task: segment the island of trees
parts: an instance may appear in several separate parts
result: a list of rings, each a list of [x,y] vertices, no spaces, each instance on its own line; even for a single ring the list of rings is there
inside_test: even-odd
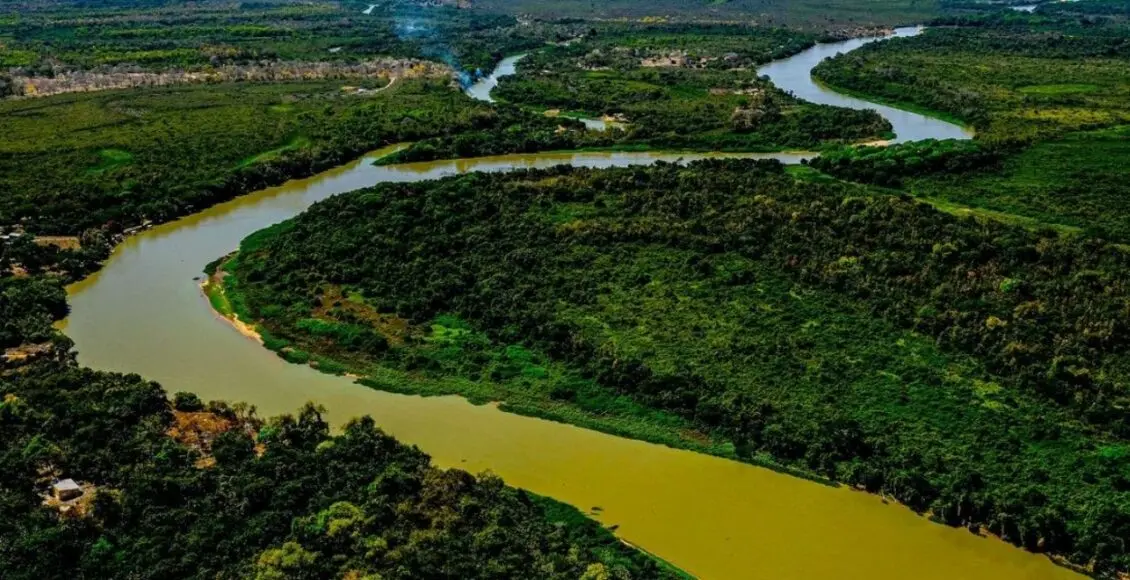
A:
[[[380,368],[404,373],[395,388],[412,392],[453,392],[506,401],[555,418],[577,413],[599,428],[601,417],[646,417],[650,430],[631,434],[675,444],[686,425],[732,445],[721,453],[744,459],[775,462],[891,496],[948,523],[986,529],[1028,549],[1052,552],[1102,573],[1126,568],[1128,554],[1115,539],[1130,535],[1130,453],[1126,390],[1128,258],[1121,248],[1100,241],[953,215],[907,197],[796,178],[776,162],[706,161],[683,166],[593,170],[563,168],[502,175],[472,175],[417,185],[385,185],[321,202],[300,217],[249,238],[226,267],[228,294],[237,313],[262,323],[268,345],[290,360],[366,375]]]

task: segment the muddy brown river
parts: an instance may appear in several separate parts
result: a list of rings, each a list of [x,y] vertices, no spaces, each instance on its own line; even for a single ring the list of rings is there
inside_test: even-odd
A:
[[[425,398],[380,392],[297,365],[288,364],[214,315],[194,280],[205,264],[235,248],[246,235],[295,215],[328,196],[386,182],[433,179],[468,171],[497,171],[562,164],[603,167],[698,158],[705,155],[641,153],[576,153],[524,155],[380,167],[371,164],[379,152],[312,178],[254,193],[126,239],[99,273],[69,288],[72,311],[64,330],[76,343],[81,363],[97,369],[137,373],[161,383],[169,392],[194,391],[204,398],[251,402],[263,416],[293,411],[309,400],[327,407],[329,420],[337,424],[367,413],[392,435],[429,453],[440,466],[498,473],[510,484],[565,501],[586,511],[599,506],[598,520],[618,527],[617,535],[702,578],[1027,579],[1046,579],[1078,577],[1046,559],[995,540],[937,524],[873,495],[820,484],[733,461],[612,436],[567,425],[504,413],[490,406],[475,406],[458,397]],[[776,70],[798,80],[814,63],[793,57],[797,70]],[[796,163],[804,154],[745,155]]]

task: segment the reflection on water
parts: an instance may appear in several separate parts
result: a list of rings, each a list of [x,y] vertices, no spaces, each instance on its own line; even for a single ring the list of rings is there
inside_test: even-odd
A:
[[[502,59],[496,66],[493,72],[489,75],[478,80],[473,84],[465,89],[466,94],[475,99],[487,102],[496,102],[490,94],[498,85],[499,79],[506,76],[513,75],[516,71],[516,64],[528,55],[524,54],[519,54]]]

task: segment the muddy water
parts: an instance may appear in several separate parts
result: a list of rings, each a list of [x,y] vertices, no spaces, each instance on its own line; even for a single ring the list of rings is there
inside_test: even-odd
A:
[[[626,539],[703,578],[1049,579],[1075,576],[1041,558],[996,541],[931,523],[901,507],[884,504],[878,497],[814,483],[748,465],[611,436],[561,424],[507,414],[488,406],[476,407],[457,397],[423,398],[383,393],[283,361],[214,316],[193,279],[206,263],[235,248],[247,234],[295,215],[324,197],[382,182],[418,181],[474,170],[500,171],[568,163],[596,168],[677,159],[679,155],[640,153],[578,153],[512,156],[385,167],[372,166],[373,155],[318,176],[258,192],[130,238],[118,248],[101,272],[69,289],[72,311],[64,329],[76,342],[81,362],[94,368],[137,373],[162,383],[168,391],[191,390],[205,398],[250,402],[264,415],[291,412],[310,399],[328,407],[330,420],[338,424],[358,415],[371,414],[389,433],[430,453],[440,466],[495,472],[512,484],[588,509],[601,507],[598,517]],[[803,154],[760,155],[797,163]]]

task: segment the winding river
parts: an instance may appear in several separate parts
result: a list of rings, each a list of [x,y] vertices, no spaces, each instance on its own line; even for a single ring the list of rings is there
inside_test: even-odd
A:
[[[503,77],[515,74],[518,62],[527,56],[526,54],[520,54],[503,58],[497,65],[490,75],[484,77],[465,89],[465,93],[473,98],[488,102],[496,102],[490,93],[498,86],[499,80]],[[577,118],[589,129],[602,131],[615,125],[602,119],[588,118]]]
[[[383,152],[375,152],[359,160],[311,178],[250,194],[125,240],[98,274],[69,288],[72,313],[63,325],[76,344],[83,364],[99,369],[137,373],[162,383],[169,392],[195,391],[205,398],[250,402],[264,415],[292,412],[309,399],[324,405],[334,424],[367,413],[398,439],[422,447],[440,466],[495,472],[512,484],[594,511],[622,537],[703,578],[1049,579],[1075,576],[1046,559],[994,540],[937,524],[873,495],[814,483],[750,465],[607,435],[563,424],[503,413],[490,406],[475,406],[458,397],[423,398],[379,392],[299,365],[287,364],[216,317],[194,281],[205,264],[235,248],[249,233],[293,216],[325,197],[383,182],[433,179],[468,171],[502,171],[567,163],[593,168],[707,156],[652,153],[552,153],[377,167],[370,163]],[[820,46],[761,69],[783,87],[806,99],[854,107],[872,105],[832,93],[809,80],[808,69],[826,55],[858,46],[867,39]],[[900,138],[964,136],[963,130],[938,120],[880,107],[894,122]],[[804,153],[753,155],[797,163]]]

